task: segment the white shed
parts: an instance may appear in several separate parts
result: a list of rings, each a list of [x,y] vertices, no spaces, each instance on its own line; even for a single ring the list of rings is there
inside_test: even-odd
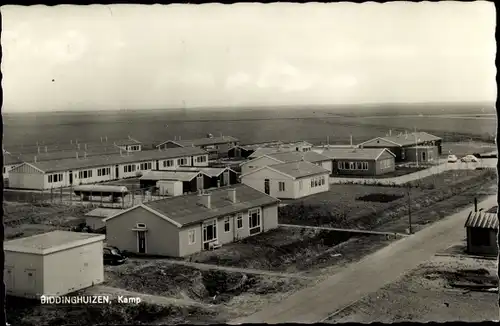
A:
[[[116,214],[121,211],[121,209],[107,208],[97,208],[85,214],[85,218],[86,224],[88,227],[89,225],[92,230],[97,230],[102,228],[106,226],[104,220],[108,217]]]
[[[160,195],[162,195],[179,196],[183,194],[183,182],[181,181],[169,180],[161,180],[157,181],[156,185],[159,190]]]
[[[104,280],[103,257],[103,242],[106,236],[98,234],[82,233],[64,231],[54,231],[29,237],[20,238],[4,242],[5,262],[4,277],[7,294],[15,296],[30,298],[38,298],[42,295],[65,295],[100,283]]]

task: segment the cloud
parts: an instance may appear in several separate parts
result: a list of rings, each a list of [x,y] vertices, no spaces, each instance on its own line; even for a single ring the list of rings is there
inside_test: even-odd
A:
[[[285,62],[270,62],[272,63],[265,64],[260,73],[255,84],[260,88],[275,88],[279,89],[283,92],[300,91],[306,90],[313,86],[315,78],[302,72],[295,67]]]

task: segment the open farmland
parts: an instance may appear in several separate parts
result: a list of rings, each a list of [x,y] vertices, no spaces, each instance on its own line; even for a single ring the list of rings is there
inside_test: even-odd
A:
[[[440,135],[455,136],[460,139],[468,139],[468,134],[482,137],[487,134],[496,134],[496,119],[472,119],[467,117],[450,119],[441,118],[413,118],[402,116],[396,116],[377,118],[356,118],[343,116],[356,108],[316,109],[311,108],[284,110],[274,109],[236,110],[205,110],[165,111],[155,110],[133,111],[86,113],[35,113],[30,115],[16,114],[4,114],[4,144],[6,148],[24,145],[33,145],[37,142],[48,144],[62,143],[77,139],[82,143],[86,141],[99,142],[101,136],[108,136],[109,140],[125,138],[132,133],[133,137],[145,143],[148,148],[154,143],[180,136],[184,139],[203,137],[208,133],[230,135],[237,137],[244,143],[252,143],[280,139],[284,141],[291,140],[306,140],[317,143],[325,142],[328,135],[332,143],[348,143],[351,134],[355,144],[377,136],[383,136],[391,129],[396,132],[406,128],[432,132]],[[405,113],[412,114],[419,112],[419,108],[410,107]],[[378,108],[365,112],[366,115],[373,114]],[[479,110],[471,107],[472,112]],[[64,142],[60,139],[64,134]],[[405,109],[403,104],[401,110]]]
[[[368,229],[380,228],[384,229],[385,224],[396,221],[407,214],[408,208],[407,187],[400,186],[331,185],[328,192],[313,195],[300,200],[288,201],[286,206],[279,208],[279,222],[283,224],[290,224]],[[446,200],[446,205],[456,208],[471,204],[474,196],[484,196],[497,189],[490,190],[496,183],[497,176],[495,170],[450,170],[411,183],[412,210],[415,214],[422,209],[451,198],[452,202]],[[485,191],[481,194],[477,191],[483,187]],[[385,200],[388,198],[395,199],[391,201]],[[375,198],[366,199],[370,195]],[[462,196],[452,198],[457,195]],[[378,195],[379,200],[375,200]]]

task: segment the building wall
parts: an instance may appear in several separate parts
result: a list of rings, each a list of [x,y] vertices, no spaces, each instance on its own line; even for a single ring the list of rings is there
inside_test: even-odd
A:
[[[328,173],[326,173],[321,175],[317,175],[305,178],[301,178],[297,180],[295,180],[294,185],[294,191],[295,195],[294,199],[296,199],[315,194],[325,192],[329,190],[329,177]],[[321,178],[325,179],[324,180],[324,184],[312,187],[310,182]]]
[[[44,274],[44,295],[63,295],[104,282],[103,251],[103,242],[99,241],[93,243],[68,249],[50,254],[44,256],[44,262],[43,266]]]
[[[15,296],[31,298],[36,298],[40,295],[44,294],[44,280],[43,257],[39,255],[24,253],[12,252],[5,250],[4,279],[7,294]],[[32,272],[32,276],[28,275]]]
[[[86,216],[85,221],[86,221],[86,225],[91,227],[93,231],[94,230],[95,230],[105,227],[105,222],[102,220],[105,218],[101,217],[91,216]]]
[[[483,246],[473,245],[472,242],[472,238],[474,235],[472,231],[472,228],[468,228],[466,229],[467,237],[467,244],[468,252],[472,254],[485,255],[491,255],[493,256],[498,254],[497,237],[497,232],[494,230],[489,230],[490,241],[490,245],[488,246]]]
[[[274,159],[269,158],[264,156],[264,157],[257,158],[253,160],[246,162],[245,163],[241,165],[241,173],[244,174],[255,170],[259,168],[264,166],[268,166],[276,164],[279,164],[280,162]]]
[[[126,250],[132,252],[138,252],[138,244],[137,231],[133,231],[137,223],[145,223],[147,228],[146,237],[146,254],[161,255],[176,257],[179,255],[179,230],[176,226],[148,211],[138,206],[137,208],[112,219],[106,221],[106,241],[108,245],[115,246],[121,250]]]
[[[372,176],[377,175],[377,162],[374,160],[359,160],[353,159],[349,160],[343,159],[334,159],[333,162],[333,175],[336,176]],[[368,162],[368,170],[351,170],[339,169],[339,163],[349,163],[351,162],[355,163],[360,162]]]
[[[241,178],[241,182],[261,192],[265,192],[264,183],[265,185],[265,179],[269,179],[270,189],[269,195],[276,198],[285,199],[290,199],[297,198],[297,194],[295,188],[295,180],[282,174],[278,173],[268,169],[264,169],[248,175]],[[279,182],[285,182],[285,191],[279,191]]]
[[[329,161],[325,161],[321,162],[321,166],[325,169],[329,171],[330,173],[331,174],[333,170],[333,165],[332,160],[327,160]]]
[[[381,175],[395,171],[395,167],[396,163],[395,164],[395,159],[392,155],[391,157],[383,156],[385,157],[381,158],[375,162],[375,175]],[[389,163],[385,164],[384,165],[384,161]]]
[[[224,245],[250,236],[249,229],[249,210],[243,212],[217,218],[217,239],[219,244]],[[198,223],[194,225],[183,227],[179,232],[179,256],[182,257],[190,255],[198,252],[203,251],[203,223]],[[278,205],[276,204],[271,206],[261,207],[261,219],[262,233],[278,227]],[[194,229],[195,235],[195,243],[189,245],[189,231]],[[242,214],[242,228],[238,229],[237,226],[237,215]],[[226,217],[229,217],[230,231],[226,233],[224,228]]]
[[[178,196],[183,194],[183,185],[181,181],[171,181],[159,180],[156,185],[159,189],[160,196],[161,195],[165,195]]]
[[[415,162],[417,161],[416,157],[418,151],[418,162],[427,163],[431,163],[437,161],[439,158],[439,150],[437,146],[433,146],[428,148],[427,147],[415,149],[416,148],[405,148],[405,155],[407,159],[406,160],[408,161]],[[425,157],[423,157],[423,153],[425,153]]]
[[[12,169],[9,173],[9,185],[11,188],[26,189],[32,189],[41,190],[45,188],[45,175],[41,172],[28,165],[22,165]]]

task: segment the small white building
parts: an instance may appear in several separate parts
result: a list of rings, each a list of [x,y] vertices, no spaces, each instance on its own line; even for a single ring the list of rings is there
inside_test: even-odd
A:
[[[129,136],[128,139],[116,141],[114,142],[114,146],[118,147],[120,149],[131,152],[141,151],[142,149],[142,144],[139,140],[134,139]]]
[[[67,187],[83,184],[91,184],[114,180],[137,177],[143,171],[158,170],[164,166],[208,166],[208,152],[195,147],[158,150],[140,151],[123,155],[118,155],[83,157],[50,161],[23,163],[12,169],[9,176],[9,188],[41,190],[54,188]]]
[[[30,298],[38,298],[42,295],[65,295],[100,283],[104,280],[103,257],[103,247],[104,235],[63,231],[54,231],[29,237],[16,239],[4,242],[5,261],[4,278],[7,294],[15,296]]]
[[[277,164],[288,163],[292,162],[305,161],[315,164],[322,167],[326,169],[331,173],[332,171],[332,160],[331,158],[316,152],[312,151],[305,152],[289,151],[283,152],[276,152],[267,154],[250,160],[241,164],[240,165],[242,174],[246,174],[263,166],[271,166]]]
[[[283,163],[270,166],[263,166],[246,174],[242,174],[240,178],[242,183],[266,194],[279,199],[296,199],[318,193],[324,192],[329,190],[329,171],[322,167],[312,163],[304,161],[298,161],[300,162]]]
[[[13,169],[15,167],[23,163],[22,159],[18,158],[15,156],[11,154],[4,151],[3,155],[4,159],[3,170],[3,177],[4,179],[8,179],[9,175],[9,171]]]
[[[106,208],[99,207],[85,214],[85,219],[87,227],[88,226],[93,230],[97,230],[105,227],[105,225],[104,220],[108,217],[118,213],[121,211],[120,209]]]

